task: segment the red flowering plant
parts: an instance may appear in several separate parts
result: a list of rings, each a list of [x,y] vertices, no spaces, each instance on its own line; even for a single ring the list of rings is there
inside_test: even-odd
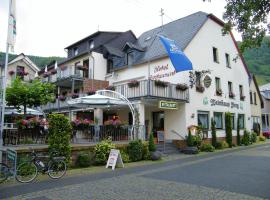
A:
[[[92,89],[88,91],[87,94],[90,95],[94,95],[96,92],[96,90],[94,89]]]
[[[28,128],[29,124],[28,125],[28,120],[24,119],[19,119],[19,121],[18,119],[16,123],[19,129],[24,129]]]
[[[41,122],[39,118],[37,118],[33,117],[35,118],[30,118],[28,121],[28,127],[31,128],[35,128],[40,126],[41,124]]]
[[[73,128],[73,129],[80,130],[86,129],[90,127],[90,126],[94,124],[94,121],[87,119],[76,119],[72,121],[71,120],[71,124]]]
[[[109,126],[118,126],[123,125],[123,122],[118,118],[120,117],[114,116],[113,115],[113,119],[108,120],[104,122],[104,125]]]
[[[10,70],[9,73],[10,76],[14,75],[16,73],[12,70]]]

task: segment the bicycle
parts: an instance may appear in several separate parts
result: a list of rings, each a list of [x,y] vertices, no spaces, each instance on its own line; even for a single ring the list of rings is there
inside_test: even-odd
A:
[[[67,167],[65,161],[64,163],[65,157],[61,156],[56,156],[59,154],[56,151],[52,152],[52,157],[48,156],[38,155],[32,149],[31,157],[32,157],[30,161],[24,162],[20,164],[17,168],[15,177],[17,181],[23,183],[27,183],[31,182],[37,178],[38,172],[40,172],[44,174],[48,174],[49,177],[53,179],[58,179],[65,175]],[[41,158],[49,158],[48,162],[44,164],[41,160]]]
[[[0,183],[4,182],[10,175],[10,170],[8,166],[4,163],[0,163]]]

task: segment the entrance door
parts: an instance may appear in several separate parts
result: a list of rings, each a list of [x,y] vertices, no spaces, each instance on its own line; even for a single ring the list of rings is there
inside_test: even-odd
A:
[[[163,132],[163,136],[164,138],[164,112],[162,111],[158,112],[153,112],[153,131],[154,137],[156,142],[158,142],[158,137],[159,139],[160,137],[159,133],[160,134],[162,134]],[[157,136],[159,135],[159,137]]]

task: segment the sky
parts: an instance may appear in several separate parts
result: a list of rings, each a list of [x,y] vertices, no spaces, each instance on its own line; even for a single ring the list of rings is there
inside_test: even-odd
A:
[[[47,56],[66,56],[65,47],[97,31],[123,31],[132,30],[138,38],[141,33],[161,25],[160,9],[163,8],[165,14],[163,18],[164,24],[196,12],[201,11],[212,13],[221,19],[224,12],[225,0],[212,0],[211,2],[199,0],[17,0],[17,34],[15,48],[15,54],[24,53],[28,55]],[[7,30],[8,0],[0,0],[0,51],[5,52],[6,46]],[[240,35],[234,31],[235,38],[240,41]]]

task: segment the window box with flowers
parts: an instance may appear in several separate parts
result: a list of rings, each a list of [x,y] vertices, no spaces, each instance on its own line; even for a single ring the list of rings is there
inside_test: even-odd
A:
[[[235,94],[233,92],[229,92],[229,97],[231,98],[235,98]]]
[[[53,75],[57,73],[57,71],[58,70],[54,69],[49,72]]]
[[[155,80],[155,82],[154,80],[155,86],[159,87],[163,87],[164,88],[168,86],[168,82],[163,81],[159,80]]]
[[[115,91],[115,86],[111,86],[113,85],[106,87],[106,90],[110,90]]]
[[[184,91],[188,89],[188,85],[184,84],[177,84],[176,86],[176,90]]]
[[[82,65],[76,65],[76,68],[79,70],[87,70],[87,67],[86,67]]]
[[[65,101],[66,100],[66,96],[61,95],[57,98],[61,101]]]
[[[128,82],[128,87],[131,88],[138,87],[139,85],[139,81],[135,80],[131,80],[133,81]]]
[[[96,92],[96,90],[94,89],[92,89],[88,91],[87,94],[90,95],[94,95]]]
[[[44,79],[45,78],[49,77],[50,73],[49,72],[45,72],[43,75]]]
[[[240,98],[241,101],[244,101],[245,100],[245,96],[243,95],[241,95]]]
[[[197,85],[196,87],[196,91],[202,93],[206,90],[205,89],[202,85]]]
[[[74,130],[82,130],[89,129],[91,125],[94,125],[94,121],[89,119],[76,119],[72,121],[71,120],[71,125]]]
[[[77,93],[74,93],[70,96],[74,99],[79,97],[79,94]]]
[[[16,73],[20,76],[27,76],[28,74],[28,72],[23,71],[19,71]]]
[[[9,73],[10,76],[14,75],[16,73],[12,70],[10,70]]]
[[[216,89],[216,95],[218,96],[222,96],[222,89],[218,88],[220,89]]]

